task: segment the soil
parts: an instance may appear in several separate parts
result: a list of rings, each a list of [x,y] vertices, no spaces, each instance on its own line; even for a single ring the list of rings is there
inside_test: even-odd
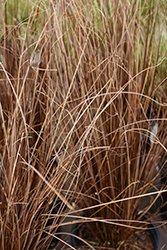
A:
[[[131,237],[126,243],[126,244],[123,248],[123,250],[154,250],[154,247],[151,241],[150,236],[148,231],[144,230],[137,232],[133,235]],[[78,236],[91,245],[94,249],[99,250],[113,250],[115,249],[110,246],[99,246],[98,242],[90,230],[86,225],[82,225],[78,230]],[[76,240],[77,249],[80,250],[88,250],[92,249],[85,244],[79,240]]]
[[[131,237],[127,242],[126,247],[125,245],[124,250],[133,250],[137,249],[144,250],[154,250],[154,247],[151,241],[150,236],[148,231],[144,230],[142,231],[140,231],[131,236]]]

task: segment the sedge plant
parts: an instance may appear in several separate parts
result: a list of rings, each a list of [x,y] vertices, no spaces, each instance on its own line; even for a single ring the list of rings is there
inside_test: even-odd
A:
[[[89,242],[80,235],[79,246],[82,244],[93,249],[100,247],[107,249],[121,249],[127,246],[132,235],[145,226],[140,220],[162,195],[157,186],[161,178],[159,162],[166,149],[165,129],[166,125],[166,78],[164,70],[166,63],[163,46],[165,39],[166,9],[163,1],[107,1],[73,0],[51,1],[31,1],[25,15],[19,9],[23,4],[14,7],[1,3],[2,28],[0,54],[1,58],[0,69],[1,80],[0,85],[0,115],[1,119],[0,128],[1,142],[0,146],[1,164],[0,172],[1,206],[1,227],[0,231],[1,249],[51,249],[54,238],[58,248],[60,241],[70,248],[67,238],[60,239],[59,227],[68,224],[63,218],[75,218],[78,228],[84,225],[94,233]],[[151,197],[151,202],[140,211],[145,197],[149,196],[153,187],[155,192]],[[154,122],[158,124],[157,131],[152,130]]]

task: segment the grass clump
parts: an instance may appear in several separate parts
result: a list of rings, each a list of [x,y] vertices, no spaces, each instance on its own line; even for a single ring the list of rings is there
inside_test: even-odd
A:
[[[162,21],[166,12],[163,1],[113,1],[112,3],[103,1],[75,1],[69,1],[31,2],[30,10],[24,17],[20,14],[9,17],[11,7],[7,5],[3,6],[4,11],[1,23],[3,30],[0,52],[1,59],[0,104],[0,130],[1,142],[0,146],[1,160],[0,176],[1,202],[1,249],[51,249],[51,243],[53,235],[56,239],[60,237],[59,229],[61,225],[67,225],[63,218],[72,216],[75,210],[79,217],[77,222],[86,223],[95,233],[97,246],[119,249],[123,248],[130,236],[142,226],[138,222],[154,203],[160,194],[154,195],[152,204],[144,208],[140,216],[137,216],[144,198],[161,178],[161,170],[157,166],[165,150],[166,142],[166,81],[164,69],[167,61],[163,55],[164,37],[163,28],[166,21]],[[21,14],[20,9],[21,3],[11,8]],[[153,123],[158,124],[158,131],[153,131]]]

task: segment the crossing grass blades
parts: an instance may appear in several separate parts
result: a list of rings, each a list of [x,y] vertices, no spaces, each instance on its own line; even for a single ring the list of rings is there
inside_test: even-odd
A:
[[[0,249],[34,250],[55,249],[127,249],[134,235],[148,229],[152,217],[164,206],[165,189],[164,174],[166,170],[166,122],[167,112],[165,99],[167,100],[165,45],[166,27],[166,10],[164,2],[159,0],[153,1],[98,1],[64,0],[62,1],[30,1],[25,11],[22,1],[13,7],[10,2],[0,3],[2,12],[1,24],[0,65],[0,205]],[[81,233],[83,228],[87,236],[90,230],[93,234],[90,240]],[[143,203],[146,197],[150,197],[149,203],[143,207]],[[142,220],[145,213],[148,217]],[[157,206],[157,199],[161,204]],[[154,226],[161,226],[161,222]],[[73,242],[77,237],[77,244]],[[132,245],[137,248],[136,243]]]

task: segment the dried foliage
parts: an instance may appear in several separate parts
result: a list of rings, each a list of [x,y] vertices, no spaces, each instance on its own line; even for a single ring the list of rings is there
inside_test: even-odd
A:
[[[163,54],[163,47],[166,18],[166,8],[162,1],[115,1],[93,1],[88,0],[56,1],[51,0],[45,3],[41,1],[33,2],[29,12],[24,19],[20,20],[20,12],[15,16],[9,11],[11,6],[6,3],[1,5],[2,19],[0,24],[3,30],[0,48],[0,153],[1,157],[0,174],[1,214],[0,249],[51,249],[52,236],[59,237],[59,227],[68,223],[63,221],[65,217],[69,217],[75,212],[80,223],[86,223],[93,231],[100,247],[110,247],[121,249],[132,234],[144,224],[138,223],[142,216],[153,206],[160,194],[157,188],[162,176],[162,165],[165,172],[166,121],[167,113],[166,105],[167,95],[165,68],[166,60]],[[151,204],[143,208],[143,212],[137,216],[144,199],[153,187],[156,192],[152,197]],[[158,131],[153,130],[157,125]]]

